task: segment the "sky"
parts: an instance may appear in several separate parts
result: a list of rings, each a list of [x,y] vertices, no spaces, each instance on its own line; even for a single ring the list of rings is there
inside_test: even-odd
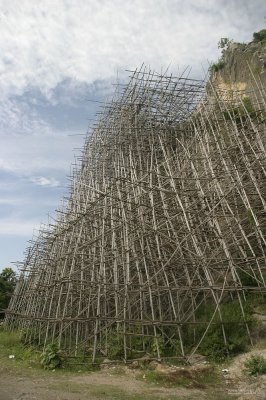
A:
[[[228,37],[238,42],[249,42],[252,38],[252,33],[265,27],[266,17],[266,0],[237,0],[233,1],[219,0],[44,0],[0,0],[0,270],[8,266],[16,267],[12,262],[23,261],[26,245],[42,221],[46,223],[48,214],[53,215],[62,197],[68,194],[68,179],[71,167],[83,146],[85,136],[94,120],[100,103],[110,99],[116,82],[126,80],[128,73],[124,71],[134,69],[144,63],[158,72],[168,67],[171,72],[180,73],[188,66],[192,68],[190,77],[197,78],[203,77],[208,65],[219,57],[218,42],[221,37]]]

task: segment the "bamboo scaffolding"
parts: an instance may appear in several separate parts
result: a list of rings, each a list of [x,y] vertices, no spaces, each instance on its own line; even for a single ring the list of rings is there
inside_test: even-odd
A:
[[[242,312],[242,319],[234,323],[244,325],[251,340],[244,304],[248,292],[265,294],[266,228],[266,135],[265,102],[261,102],[263,90],[259,81],[254,83],[257,99],[252,115],[247,109],[243,92],[226,93],[209,85],[206,92],[205,82],[188,78],[187,70],[180,78],[165,74],[160,75],[142,66],[139,70],[131,71],[128,85],[117,85],[117,90],[110,104],[101,104],[98,119],[87,138],[80,158],[76,160],[70,180],[70,194],[46,225],[42,225],[38,235],[33,237],[23,265],[18,283],[6,314],[6,325],[11,329],[25,329],[28,340],[34,340],[43,346],[52,341],[57,341],[61,348],[74,355],[90,351],[92,362],[96,363],[98,354],[108,355],[114,334],[123,336],[123,358],[126,363],[130,355],[145,352],[147,337],[154,340],[157,359],[161,359],[160,338],[167,343],[176,338],[180,345],[180,356],[186,358],[197,350],[212,325],[220,324],[225,345],[227,345],[226,324],[221,305],[233,299],[237,300]],[[202,304],[213,304],[213,316],[206,322],[198,320],[197,313]],[[185,345],[186,325],[193,326],[195,339],[193,347],[188,350]],[[196,329],[200,324],[205,326],[204,332],[197,338]],[[253,278],[254,285],[245,285],[245,278]],[[242,111],[237,114],[233,111],[236,107]]]

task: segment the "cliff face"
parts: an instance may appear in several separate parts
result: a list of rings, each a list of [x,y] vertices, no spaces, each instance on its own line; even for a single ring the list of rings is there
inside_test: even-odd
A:
[[[224,66],[217,71],[212,70],[211,74],[210,81],[213,86],[223,90],[243,91],[243,95],[250,95],[252,97],[256,96],[256,91],[252,94],[258,85],[261,86],[266,87],[266,44],[261,42],[251,42],[247,44],[237,43],[231,44],[224,54]]]

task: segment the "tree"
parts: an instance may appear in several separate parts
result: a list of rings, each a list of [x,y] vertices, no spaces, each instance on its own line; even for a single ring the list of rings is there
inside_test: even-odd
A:
[[[230,46],[233,42],[233,40],[228,38],[221,38],[219,42],[218,43],[218,48],[221,49],[221,57],[218,59],[217,63],[213,63],[211,66],[211,69],[216,72],[223,68],[225,64],[225,55]]]
[[[11,297],[15,287],[17,280],[16,274],[15,271],[14,272],[12,268],[5,268],[0,274],[0,318],[1,320],[4,316],[3,312],[8,306]]]
[[[232,42],[233,44],[233,40],[228,38],[221,38],[219,42],[218,43],[218,48],[224,49],[228,49],[228,47],[229,47]]]

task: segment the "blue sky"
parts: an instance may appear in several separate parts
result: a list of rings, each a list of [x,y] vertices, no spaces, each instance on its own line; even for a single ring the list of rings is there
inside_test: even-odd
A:
[[[126,79],[125,69],[133,69],[144,63],[158,71],[168,66],[176,74],[188,65],[192,67],[191,76],[197,78],[203,76],[209,62],[216,60],[219,54],[217,43],[221,37],[228,37],[240,42],[250,41],[253,32],[261,29],[265,26],[266,6],[265,0],[242,1],[206,0],[47,0],[38,1],[32,0],[0,0],[0,270],[6,266],[10,266],[12,261],[23,260],[23,252],[35,229],[55,210],[62,196],[67,194],[67,180],[77,149],[82,147],[84,138],[97,111],[98,104],[90,100],[103,101],[110,98],[116,81]]]

